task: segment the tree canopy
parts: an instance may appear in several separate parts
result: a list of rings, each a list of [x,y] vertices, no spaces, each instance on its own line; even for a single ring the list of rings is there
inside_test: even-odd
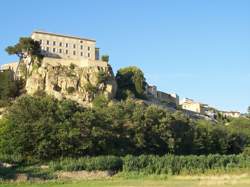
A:
[[[129,96],[131,95],[136,97],[138,98],[142,98],[146,97],[144,95],[146,83],[146,80],[143,73],[139,68],[132,66],[130,67],[128,67],[119,69],[116,75],[116,79],[118,86],[117,98],[120,99],[125,99]]]
[[[22,86],[22,80],[14,80],[14,73],[10,70],[7,70],[0,72],[0,99],[1,105],[4,105],[8,103],[10,99],[12,99],[19,95],[20,94],[20,90]]]
[[[32,38],[28,37],[21,37],[19,40],[19,42],[13,46],[9,46],[6,48],[6,52],[11,55],[15,54],[16,55],[21,58],[28,54],[29,55],[40,57],[42,57],[41,52],[40,43],[38,41],[34,41]]]
[[[43,160],[52,159],[56,159],[62,157],[77,157],[89,155],[93,156],[102,155],[115,155],[120,156],[130,154],[134,155],[149,154],[163,155],[168,154],[184,155],[191,154],[197,154],[197,155],[214,153],[227,154],[233,154],[242,152],[247,142],[247,137],[240,132],[234,131],[219,124],[215,125],[207,121],[192,121],[180,112],[173,113],[164,109],[154,106],[148,106],[141,104],[136,104],[133,100],[129,99],[125,101],[109,104],[101,97],[92,108],[83,108],[73,101],[65,100],[59,101],[53,98],[47,96],[39,97],[24,96],[17,99],[15,103],[9,108],[7,113],[0,122],[0,154],[17,155],[26,160],[33,159]]]

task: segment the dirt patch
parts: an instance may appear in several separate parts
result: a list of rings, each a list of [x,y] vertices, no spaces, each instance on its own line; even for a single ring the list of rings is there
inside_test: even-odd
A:
[[[57,172],[56,174],[58,178],[59,179],[63,179],[78,180],[82,180],[99,179],[107,179],[114,175],[116,173],[112,171],[80,171],[66,172],[62,171],[64,172]]]

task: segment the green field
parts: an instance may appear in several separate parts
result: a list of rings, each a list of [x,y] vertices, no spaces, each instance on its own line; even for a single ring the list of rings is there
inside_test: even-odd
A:
[[[209,186],[214,187],[212,186],[221,187],[250,187],[250,174],[239,174],[237,175],[229,175],[207,176],[173,176],[166,179],[141,178],[137,179],[130,179],[116,178],[103,180],[75,181],[70,181],[60,182],[56,181],[52,182],[36,183],[15,183],[1,184],[0,187],[10,187],[14,186],[23,187],[77,187],[200,187]]]

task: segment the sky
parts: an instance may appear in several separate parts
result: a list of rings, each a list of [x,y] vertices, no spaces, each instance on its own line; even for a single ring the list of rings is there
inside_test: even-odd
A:
[[[39,30],[90,38],[96,40],[102,54],[108,54],[115,74],[119,68],[129,66],[137,66],[144,72],[147,82],[157,86],[158,90],[170,93],[175,92],[182,98],[186,97],[208,104],[221,110],[237,110],[244,113],[250,105],[250,0],[104,0],[44,0],[40,1],[30,0],[0,0],[0,65],[18,59],[14,56],[9,56],[5,51],[6,46],[15,44],[21,36],[29,36],[35,30]]]

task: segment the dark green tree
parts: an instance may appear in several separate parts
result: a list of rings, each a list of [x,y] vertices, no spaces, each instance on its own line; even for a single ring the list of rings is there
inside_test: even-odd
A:
[[[123,68],[119,69],[116,75],[116,80],[118,84],[118,88],[117,97],[119,99],[125,99],[131,94],[138,98],[143,98],[145,97],[144,92],[145,92],[146,80],[143,73],[139,68],[135,67],[125,67],[127,68]]]
[[[19,40],[19,42],[13,46],[9,46],[6,48],[6,52],[11,55],[15,54],[16,55],[21,59],[26,56],[29,55],[34,56],[41,57],[41,52],[40,43],[38,41],[34,41],[32,38],[28,37],[21,37]]]
[[[109,62],[109,55],[102,55],[101,58],[101,60],[105,62]]]

